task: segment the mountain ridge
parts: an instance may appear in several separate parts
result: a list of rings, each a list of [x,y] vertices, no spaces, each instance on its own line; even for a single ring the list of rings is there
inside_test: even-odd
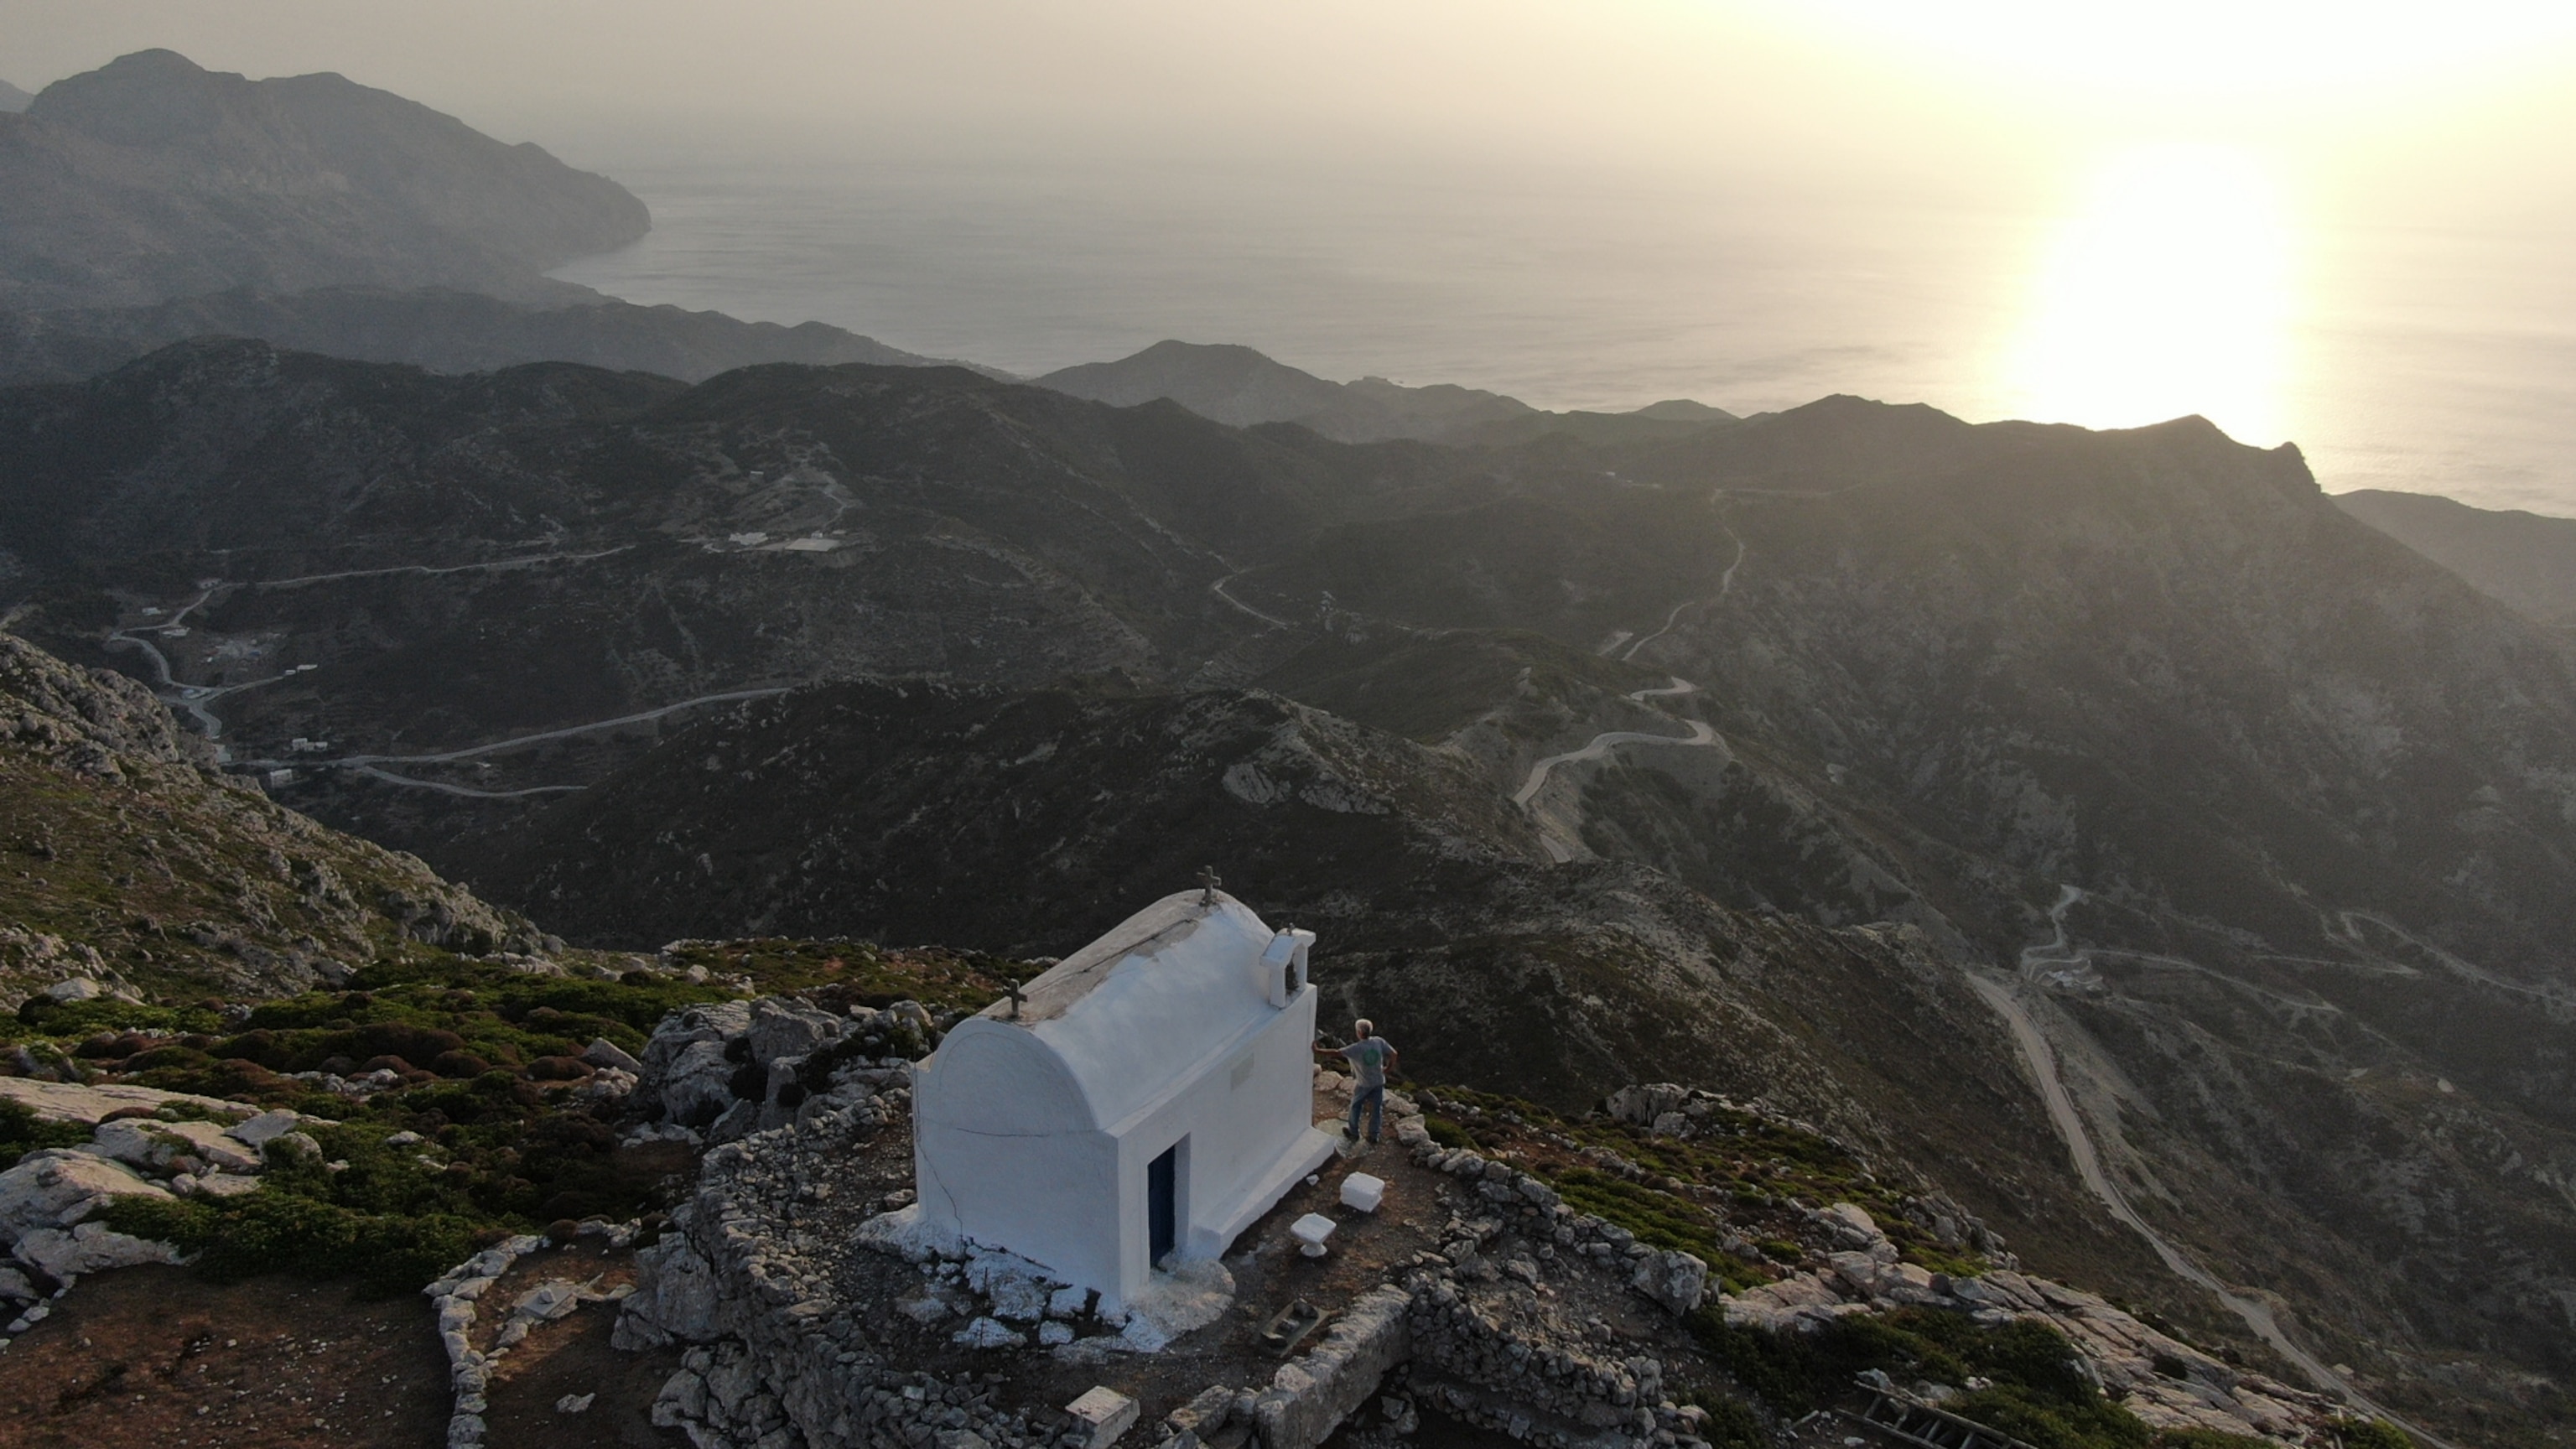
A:
[[[1120,360],[1075,365],[1031,379],[1036,385],[1121,407],[1168,399],[1201,416],[1234,426],[1295,422],[1335,441],[1361,443],[1405,439],[1460,444],[1513,444],[1560,432],[1597,444],[1677,436],[1735,420],[1733,414],[1685,400],[1671,400],[1626,414],[1545,412],[1506,395],[1449,384],[1409,387],[1372,376],[1348,383],[1333,383],[1238,344],[1196,344],[1167,339]]]
[[[2576,627],[2576,520],[2518,510],[2485,510],[2438,495],[2361,490],[2334,496],[2339,508],[2463,577],[2478,589],[2544,624],[2561,628]]]
[[[564,362],[699,381],[736,368],[772,362],[922,366],[967,365],[914,354],[817,321],[790,327],[664,305],[643,306],[601,296],[559,304],[535,304],[440,288],[403,290],[333,287],[281,295],[237,289],[128,308],[70,308],[28,313],[0,312],[0,384],[76,381],[103,374],[172,343],[204,337],[254,338],[282,348],[368,362],[406,363],[459,375],[536,362]]]

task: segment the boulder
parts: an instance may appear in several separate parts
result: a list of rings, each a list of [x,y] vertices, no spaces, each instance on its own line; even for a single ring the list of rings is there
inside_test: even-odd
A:
[[[753,1059],[765,1067],[781,1057],[804,1056],[838,1039],[845,1019],[799,1002],[778,998],[764,998],[751,1004],[748,1032]]]
[[[639,1074],[647,1091],[657,1089],[671,1077],[673,1063],[687,1048],[704,1043],[715,1043],[719,1056],[724,1043],[749,1031],[750,1009],[748,1003],[728,1002],[695,1007],[666,1017],[656,1027],[640,1059]]]
[[[176,1247],[112,1231],[100,1222],[83,1222],[68,1230],[36,1229],[20,1237],[16,1249],[17,1260],[63,1283],[83,1274],[150,1263],[168,1264],[180,1261]]]
[[[570,1091],[568,1097],[570,1101],[594,1103],[627,1097],[637,1089],[639,1079],[632,1072],[612,1067],[603,1067]]]
[[[615,1070],[641,1076],[642,1064],[636,1057],[603,1038],[594,1040],[582,1054],[582,1059],[594,1067]]]
[[[79,1222],[114,1198],[134,1196],[167,1199],[172,1195],[122,1163],[84,1151],[46,1150],[30,1154],[0,1176],[0,1233],[13,1238],[32,1231],[65,1228]]]
[[[1833,1273],[1848,1289],[1848,1297],[1867,1299],[1880,1294],[1883,1283],[1896,1281],[1889,1265],[1883,1264],[1868,1253],[1848,1250],[1829,1253],[1827,1259]]]
[[[254,1149],[264,1149],[269,1142],[295,1130],[305,1119],[299,1114],[283,1108],[259,1113],[227,1129],[226,1135]]]
[[[635,1291],[625,1299],[613,1336],[614,1346],[631,1351],[664,1346],[672,1342],[705,1343],[718,1339],[719,1289],[712,1269],[682,1235],[674,1233],[636,1254],[637,1276]]]
[[[103,1154],[137,1168],[162,1171],[170,1167],[174,1159],[184,1155],[215,1169],[254,1173],[261,1163],[257,1153],[217,1124],[201,1121],[165,1122],[147,1118],[131,1118],[101,1123],[94,1136],[95,1145]]]
[[[1690,1100],[1690,1090],[1674,1084],[1662,1083],[1625,1087],[1611,1094],[1606,1103],[1610,1115],[1618,1120],[1642,1127],[1650,1127],[1662,1116],[1680,1111]]]
[[[694,1370],[684,1367],[672,1374],[657,1394],[652,1421],[659,1427],[676,1427],[680,1420],[701,1420],[705,1417],[708,1397],[706,1381]]]
[[[261,1148],[263,1159],[273,1162],[294,1162],[319,1160],[323,1153],[317,1139],[302,1131],[291,1131],[271,1138]]]
[[[1838,1247],[1865,1253],[1884,1265],[1897,1262],[1897,1250],[1867,1211],[1854,1203],[1838,1202],[1817,1213],[1817,1219],[1834,1238]]]
[[[751,1100],[736,1100],[705,1127],[706,1137],[711,1144],[720,1144],[738,1140],[760,1128],[764,1104]]]
[[[246,1116],[258,1110],[250,1105],[213,1098],[124,1084],[87,1085],[0,1076],[0,1100],[14,1101],[28,1109],[41,1122],[74,1122],[94,1126],[116,1112],[137,1108],[153,1111],[170,1104]]]
[[[701,1040],[687,1043],[672,1053],[659,1079],[658,1096],[667,1119],[694,1127],[705,1127],[735,1104],[731,1083],[737,1066],[725,1056],[725,1043],[720,1040]]]
[[[1677,1251],[1663,1251],[1650,1254],[1638,1260],[1632,1278],[1632,1287],[1677,1317],[1685,1315],[1699,1306],[1705,1296],[1708,1268],[1706,1262],[1694,1255]]]

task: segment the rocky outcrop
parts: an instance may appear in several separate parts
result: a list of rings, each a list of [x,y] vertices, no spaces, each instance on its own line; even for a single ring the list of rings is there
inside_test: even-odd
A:
[[[146,687],[119,673],[73,666],[13,634],[0,633],[0,738],[91,776],[121,777],[120,760],[142,760],[175,765],[212,766],[216,753],[209,742],[181,730],[170,711]]]
[[[559,949],[562,942],[438,877],[419,861],[338,833],[272,803],[236,778],[214,774],[209,744],[182,729],[149,690],[122,674],[74,666],[16,636],[0,632],[0,849],[21,861],[0,879],[0,1005],[14,1006],[34,995],[66,1003],[98,997],[264,997],[348,982],[364,964],[413,940],[471,953]],[[98,888],[67,888],[85,878]]]
[[[792,998],[767,997],[752,1001],[717,1003],[674,1014],[658,1024],[635,1068],[638,1080],[631,1106],[648,1124],[660,1123],[711,1143],[722,1143],[857,1104],[876,1090],[905,1079],[904,1057],[885,1055],[896,1044],[926,1045],[936,1037],[928,1013],[918,1002],[900,1001],[882,1009],[861,1006],[842,1016]]]
[[[94,1124],[92,1140],[79,1146],[30,1151],[0,1175],[0,1240],[15,1265],[0,1268],[0,1307],[18,1315],[2,1332],[15,1335],[47,1315],[46,1296],[58,1296],[86,1274],[129,1266],[181,1261],[177,1248],[111,1229],[99,1216],[119,1201],[230,1197],[258,1189],[259,1177],[280,1153],[318,1161],[316,1140],[298,1128],[309,1121],[290,1111],[263,1112],[248,1104],[114,1085],[95,1087],[0,1078],[0,1097],[27,1107],[39,1120]],[[130,1116],[156,1105],[163,1116]],[[225,1120],[202,1120],[208,1111]]]

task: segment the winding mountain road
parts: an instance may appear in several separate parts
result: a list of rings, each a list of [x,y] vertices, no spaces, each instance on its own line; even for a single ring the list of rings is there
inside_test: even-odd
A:
[[[2018,1050],[2037,1083],[2050,1120],[2065,1143],[2081,1181],[2115,1219],[2140,1236],[2171,1272],[2208,1292],[2322,1391],[2336,1395],[2369,1415],[2392,1422],[2432,1449],[2454,1449],[2450,1444],[2372,1401],[2347,1379],[2288,1337],[2268,1304],[2235,1292],[2161,1235],[2137,1213],[2104,1166],[2083,1118],[2063,1083],[2051,1043],[2008,984],[1972,970],[1966,976],[1972,989],[2004,1019]],[[2064,915],[2086,895],[2078,888],[2065,885],[2049,916],[2056,930],[2053,941],[2023,950],[2019,961],[2026,975],[2043,966],[2075,964],[2086,959],[2087,952],[2071,945]]]
[[[1645,645],[1671,631],[1683,611],[1697,603],[1716,604],[1726,599],[1730,593],[1736,573],[1744,561],[1747,551],[1747,544],[1729,525],[1720,525],[1737,546],[1735,556],[1721,576],[1721,586],[1716,594],[1704,600],[1688,600],[1674,606],[1659,629],[1628,645],[1618,657],[1626,663]]]
[[[1288,621],[1260,610],[1239,599],[1226,589],[1226,585],[1250,570],[1240,570],[1214,580],[1210,585],[1210,591],[1223,601],[1238,610],[1276,628],[1292,628],[1297,627]]]
[[[172,637],[172,629],[184,634],[186,617],[221,593],[234,589],[277,590],[348,579],[411,574],[430,576],[523,568],[551,563],[588,561],[628,551],[632,544],[587,553],[535,555],[454,566],[404,565],[326,573],[271,580],[200,580],[201,593],[166,618],[112,630],[104,640],[105,647],[130,646],[141,650],[149,660],[165,702],[192,715],[210,740],[221,741],[225,723],[206,706],[228,695],[278,682],[297,671],[224,686],[192,685],[176,680],[168,656],[144,634]]]
[[[378,768],[385,765],[448,763],[527,746],[657,720],[676,712],[706,705],[765,698],[789,692],[790,686],[774,686],[706,695],[628,715],[516,737],[450,751],[411,755],[355,754],[324,760],[257,760],[240,762],[251,768],[308,767],[318,769],[348,769],[383,781],[473,798],[507,798],[544,793],[576,791],[586,787],[568,785],[531,787],[508,791],[487,791],[406,777]]]
[[[1704,747],[1722,744],[1721,736],[1703,720],[1686,720],[1690,734],[1678,737],[1635,731],[1611,731],[1598,734],[1580,748],[1536,760],[1511,800],[1515,806],[1528,811],[1552,772],[1561,765],[1600,759],[1620,745],[1646,745],[1680,747]],[[1700,686],[1672,675],[1670,686],[1638,690],[1626,697],[1641,704],[1649,698],[1678,696],[1698,692]],[[1573,859],[1572,848],[1561,841],[1542,824],[1540,842],[1554,863],[1568,863]]]

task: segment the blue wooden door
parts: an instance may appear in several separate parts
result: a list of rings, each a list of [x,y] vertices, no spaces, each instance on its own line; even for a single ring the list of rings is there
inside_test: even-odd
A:
[[[1174,1248],[1176,1240],[1176,1185],[1177,1143],[1148,1165],[1149,1263],[1159,1268]]]

